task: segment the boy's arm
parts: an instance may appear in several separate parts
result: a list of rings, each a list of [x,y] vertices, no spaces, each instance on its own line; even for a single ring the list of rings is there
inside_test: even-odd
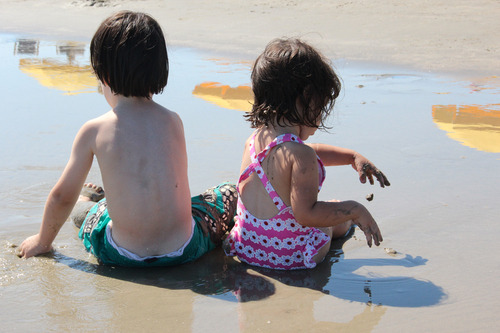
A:
[[[390,183],[385,175],[370,161],[362,155],[353,150],[325,144],[308,144],[316,153],[325,165],[326,166],[350,165],[358,172],[361,183],[366,183],[366,179],[369,179],[370,184],[374,185],[374,181],[373,177],[375,176],[381,187],[390,186]]]
[[[92,164],[93,158],[93,145],[95,141],[95,136],[94,129],[87,123],[79,131],[74,141],[70,158],[60,178],[51,191],[46,202],[41,225],[39,233],[26,239],[21,245],[19,255],[25,258],[48,252],[52,249],[52,243],[64,223],[67,219],[77,200],[83,184]]]
[[[371,246],[373,241],[378,246],[383,239],[377,224],[371,215],[365,207],[359,203],[355,201],[329,202],[317,201],[318,189],[318,167],[316,159],[315,152],[309,149],[298,149],[293,155],[291,178],[291,189],[290,196],[291,206],[295,217],[301,225],[313,227],[331,227],[352,220],[365,234],[369,246]]]

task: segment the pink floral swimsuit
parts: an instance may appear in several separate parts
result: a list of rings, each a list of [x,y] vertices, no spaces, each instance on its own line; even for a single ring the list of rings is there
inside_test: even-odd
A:
[[[238,199],[237,212],[235,224],[226,242],[226,254],[232,256],[237,255],[240,260],[249,264],[268,268],[288,270],[295,269],[312,268],[316,266],[313,257],[331,238],[317,228],[301,226],[296,220],[291,207],[286,206],[273,187],[262,169],[261,163],[272,149],[283,142],[296,142],[304,144],[300,138],[292,134],[285,134],[277,137],[262,151],[258,154],[255,153],[254,142],[254,135],[250,143],[250,153],[252,162],[240,176],[239,183],[249,177],[252,173],[256,172],[279,211],[277,215],[269,219],[257,219],[245,208],[240,195]],[[320,188],[325,178],[325,171],[324,166],[318,156]]]

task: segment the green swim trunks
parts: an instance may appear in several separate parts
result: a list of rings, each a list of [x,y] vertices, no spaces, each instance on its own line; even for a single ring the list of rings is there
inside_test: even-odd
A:
[[[224,183],[206,191],[202,194],[191,198],[192,204],[192,214],[194,222],[192,238],[181,251],[161,256],[156,256],[144,258],[140,258],[124,249],[120,248],[115,244],[107,230],[107,226],[111,220],[108,213],[106,199],[100,201],[90,209],[80,229],[79,234],[87,251],[93,254],[102,264],[111,265],[133,267],[172,266],[193,261],[220,245],[227,232],[233,227],[237,201],[237,192],[234,184]]]

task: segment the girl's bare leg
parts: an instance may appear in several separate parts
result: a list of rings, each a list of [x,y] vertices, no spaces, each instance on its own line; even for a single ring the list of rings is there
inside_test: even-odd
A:
[[[330,249],[332,239],[340,238],[345,236],[353,225],[353,221],[349,221],[333,227],[321,228],[317,228],[322,231],[330,237],[330,241],[321,248],[318,252],[313,258],[313,259],[317,264],[322,262]]]
[[[329,251],[330,250],[333,227],[328,227],[324,228],[317,228],[326,234],[330,237],[330,241],[323,246],[313,258],[314,261],[318,264],[322,262]]]
[[[343,223],[330,228],[332,228],[332,236],[331,234],[332,239],[340,238],[346,236],[346,235],[353,225],[353,223],[350,219],[349,221]]]

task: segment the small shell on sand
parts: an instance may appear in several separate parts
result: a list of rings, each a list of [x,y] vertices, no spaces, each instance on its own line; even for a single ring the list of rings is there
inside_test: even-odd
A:
[[[385,252],[390,255],[393,256],[395,256],[398,252],[392,248],[384,248]]]

